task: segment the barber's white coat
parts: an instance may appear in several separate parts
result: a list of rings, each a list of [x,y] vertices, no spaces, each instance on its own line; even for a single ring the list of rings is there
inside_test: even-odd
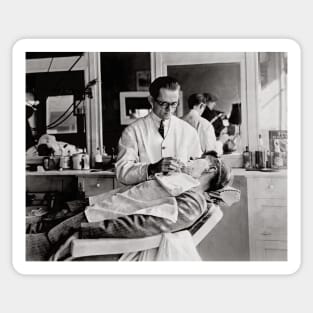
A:
[[[119,181],[124,184],[136,184],[148,179],[147,169],[149,164],[158,162],[161,158],[168,157],[174,157],[185,163],[192,157],[200,157],[202,153],[198,134],[194,128],[184,121],[172,115],[169,125],[169,128],[164,140],[158,132],[158,128],[152,117],[152,112],[151,114],[137,120],[126,128],[123,133],[119,142],[119,149],[118,160],[116,164],[116,174]]]
[[[217,149],[216,144],[216,138],[213,125],[207,120],[205,118],[201,117],[199,113],[196,110],[192,109],[183,117],[183,121],[184,120],[197,130],[199,136],[201,147],[203,151],[210,151],[215,150]]]

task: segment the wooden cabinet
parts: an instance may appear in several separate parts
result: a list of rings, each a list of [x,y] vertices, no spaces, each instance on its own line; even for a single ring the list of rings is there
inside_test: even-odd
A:
[[[64,194],[71,193],[75,190],[76,182],[74,176],[64,175],[53,176],[49,175],[36,175],[32,173],[27,175],[26,176],[26,192],[59,192]]]
[[[99,194],[105,192],[109,191],[115,188],[115,179],[111,177],[105,177],[99,176],[93,177],[83,176],[79,176],[78,179],[78,186],[79,190],[83,192],[86,198],[87,197],[94,196]]]
[[[68,170],[66,171],[28,172],[26,176],[26,192],[58,192],[64,195],[64,200],[74,199],[78,196],[82,196],[87,197],[97,195],[103,192],[109,191],[117,187],[115,176],[115,173],[107,171],[103,171],[97,172]]]
[[[253,255],[254,259],[260,261],[287,261],[287,241],[275,240],[257,240],[255,243],[255,251]]]
[[[261,261],[287,261],[287,177],[281,173],[274,173],[272,174],[267,174],[262,177],[256,177],[252,175],[247,177],[248,197],[249,231],[250,260]]]
[[[234,170],[234,176],[233,187],[241,190],[241,194],[240,201],[229,207],[221,205],[221,209],[223,212],[223,218],[201,243],[200,243],[197,248],[203,261],[249,261],[249,238],[247,192],[247,181],[243,170],[240,171]]]
[[[243,169],[233,169],[234,178],[233,187],[238,188],[241,192],[241,198],[239,202],[235,203],[230,207],[222,207],[224,215],[221,221],[209,235],[199,244],[198,249],[203,260],[212,261],[282,261],[287,260],[287,178],[286,171],[282,171],[269,173],[264,173],[256,171],[246,171]]]

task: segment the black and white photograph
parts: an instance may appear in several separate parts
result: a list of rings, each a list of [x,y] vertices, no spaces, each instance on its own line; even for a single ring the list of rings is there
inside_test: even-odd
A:
[[[313,277],[312,223],[313,217],[311,193],[312,177],[312,71],[313,67],[312,10],[309,2],[263,1],[259,3],[246,0],[232,1],[103,1],[55,1],[50,3],[31,0],[25,2],[3,1],[1,24],[1,148],[1,266],[2,312],[76,312],[195,313],[199,312],[288,313],[313,311],[311,284]]]
[[[290,212],[290,200],[287,187],[293,160],[289,140],[293,131],[287,121],[290,113],[289,100],[293,92],[292,67],[298,65],[291,42],[279,42],[271,49],[261,43],[249,46],[249,39],[241,48],[239,40],[235,50],[226,40],[225,49],[213,50],[202,48],[190,51],[187,46],[193,41],[185,40],[176,50],[172,47],[158,51],[142,39],[140,49],[90,49],[88,45],[76,44],[71,52],[70,47],[49,50],[49,41],[35,40],[36,46],[24,41],[15,49],[15,88],[24,91],[25,110],[22,145],[25,162],[15,176],[26,182],[15,194],[25,206],[23,218],[12,222],[25,227],[16,232],[16,261],[32,271],[38,263],[53,268],[53,264],[66,264],[67,270],[73,262],[84,268],[113,265],[116,272],[126,264],[147,264],[151,267],[168,266],[166,273],[170,273],[174,266],[182,270],[184,265],[199,264],[199,271],[214,271],[214,265],[221,266],[216,271],[223,274],[223,264],[227,263],[225,273],[234,265],[234,271],[244,272],[242,264],[252,273],[258,272],[289,273],[298,259],[298,229],[289,218],[297,212]],[[185,272],[199,273],[194,269]],[[194,47],[200,47],[198,39]]]

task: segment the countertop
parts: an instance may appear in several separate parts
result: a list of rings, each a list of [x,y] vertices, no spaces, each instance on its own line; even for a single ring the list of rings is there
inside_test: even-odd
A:
[[[265,172],[257,170],[249,171],[248,171],[243,168],[233,168],[232,171],[233,175],[236,176],[255,177],[286,177],[287,175],[287,169],[283,169],[270,172]]]
[[[29,176],[95,176],[100,177],[98,176],[105,177],[115,177],[115,172],[112,170],[108,170],[104,171],[100,170],[95,170],[91,169],[93,170],[66,170],[60,171],[56,170],[42,171],[26,171],[26,175]]]
[[[74,176],[90,176],[115,177],[115,173],[113,169],[109,170],[104,170],[106,171],[98,170],[65,170],[61,171],[55,170],[39,172],[37,171],[26,171],[26,176],[56,176],[60,175],[67,176],[73,175]],[[287,177],[287,170],[285,169],[280,170],[271,172],[253,171],[247,171],[243,168],[232,168],[232,172],[234,176],[257,177],[267,177],[271,176],[278,177]]]

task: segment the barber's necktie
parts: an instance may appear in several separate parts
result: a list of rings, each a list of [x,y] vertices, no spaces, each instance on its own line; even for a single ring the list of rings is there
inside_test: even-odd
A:
[[[160,135],[161,133],[162,138],[164,138],[164,129],[163,120],[161,120],[159,130]]]

